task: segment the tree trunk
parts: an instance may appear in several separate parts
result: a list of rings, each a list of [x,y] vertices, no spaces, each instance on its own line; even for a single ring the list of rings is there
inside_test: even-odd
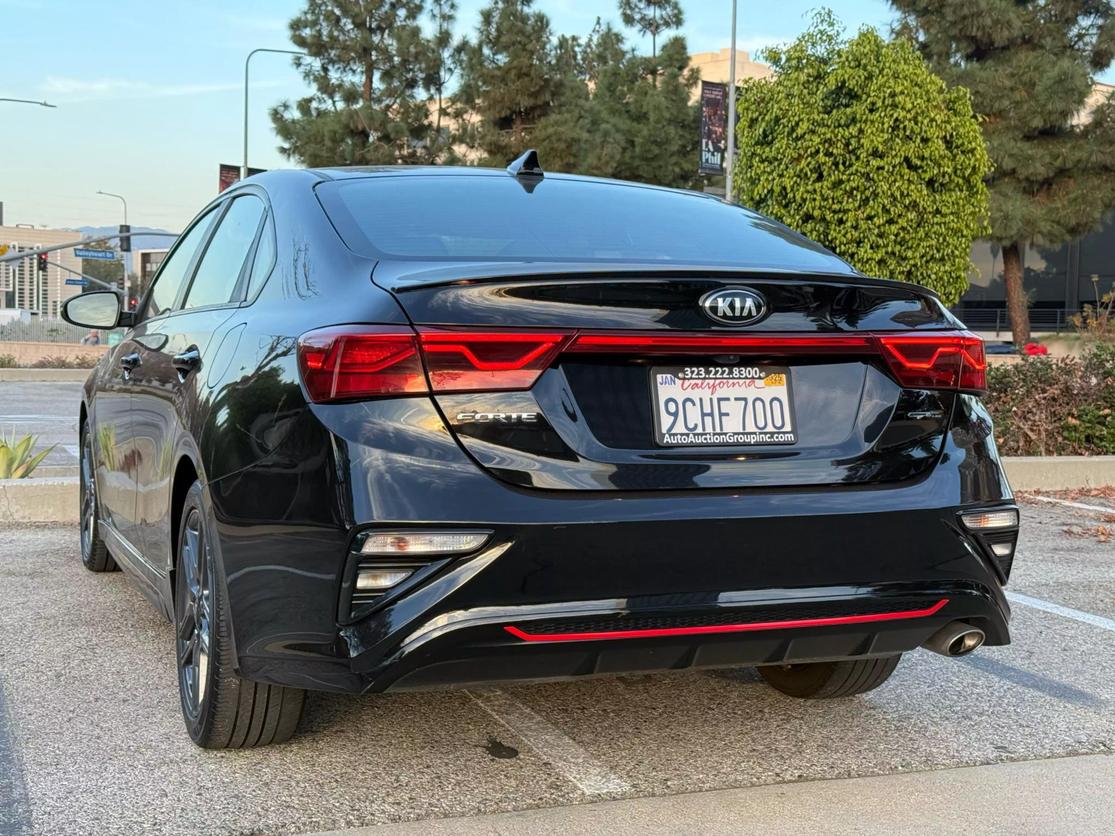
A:
[[[372,95],[373,75],[373,67],[371,63],[366,63],[364,73],[362,94],[364,103],[367,104],[371,102]]]
[[[1030,323],[1026,296],[1023,285],[1022,244],[1014,242],[1003,247],[1002,251],[1007,308],[1015,346],[1021,346],[1030,341]]]

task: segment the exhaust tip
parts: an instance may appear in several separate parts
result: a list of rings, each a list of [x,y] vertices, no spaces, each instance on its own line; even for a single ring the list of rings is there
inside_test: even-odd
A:
[[[977,629],[973,629],[960,635],[949,644],[948,649],[949,655],[954,656],[961,656],[971,652],[977,649],[983,644],[985,637],[983,632]]]
[[[939,654],[950,657],[957,657],[969,654],[984,644],[986,637],[984,631],[969,624],[957,621],[943,627],[926,641],[923,647]]]

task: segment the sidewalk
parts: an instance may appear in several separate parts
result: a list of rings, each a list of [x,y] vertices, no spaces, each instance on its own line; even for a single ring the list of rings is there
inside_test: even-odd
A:
[[[860,778],[782,784],[663,797],[643,798],[452,819],[428,820],[343,831],[346,836],[412,836],[520,834],[559,834],[566,836],[669,834],[849,834],[890,834],[926,832],[937,834],[1005,833],[1062,834],[1107,834],[1115,822],[1115,755],[1082,756]]]

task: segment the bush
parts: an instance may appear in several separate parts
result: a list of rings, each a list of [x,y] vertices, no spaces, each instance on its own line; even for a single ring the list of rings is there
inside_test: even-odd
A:
[[[10,439],[0,438],[0,479],[7,479],[28,478],[45,457],[54,449],[54,445],[36,454],[32,452],[38,437],[30,435],[17,439],[13,434]]]
[[[31,364],[31,368],[56,369],[88,369],[92,368],[96,365],[98,358],[83,357],[69,358],[61,356],[49,356],[38,359]]]
[[[1046,356],[1031,356],[1013,364],[989,367],[989,391],[985,400],[995,420],[996,436],[1000,451],[1003,455],[1090,455],[1115,454],[1115,345],[1099,344],[1088,348],[1082,356],[1053,359]]]
[[[16,360],[13,354],[0,354],[0,368],[16,368]]]

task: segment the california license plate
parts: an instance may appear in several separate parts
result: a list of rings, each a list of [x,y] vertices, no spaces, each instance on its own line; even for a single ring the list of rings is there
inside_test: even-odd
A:
[[[656,440],[660,446],[746,446],[796,443],[789,372],[788,368],[738,365],[658,368],[652,370]]]

